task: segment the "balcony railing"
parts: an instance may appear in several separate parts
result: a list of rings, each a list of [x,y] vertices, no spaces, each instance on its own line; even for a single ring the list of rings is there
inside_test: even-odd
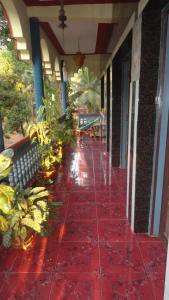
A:
[[[39,167],[40,161],[40,155],[38,147],[36,143],[31,143],[31,142],[28,137],[26,137],[17,143],[11,146],[10,148],[14,150],[13,166],[13,170],[12,171],[9,175],[9,182],[11,186],[15,186],[19,184],[21,186],[19,187],[24,187],[29,184],[29,183],[32,179],[37,171]]]

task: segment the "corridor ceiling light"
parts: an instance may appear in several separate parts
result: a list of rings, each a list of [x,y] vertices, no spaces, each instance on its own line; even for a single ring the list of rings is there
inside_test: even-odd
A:
[[[78,68],[81,68],[83,66],[85,58],[85,55],[80,52],[80,42],[78,38],[78,51],[74,56],[73,58],[75,63]]]

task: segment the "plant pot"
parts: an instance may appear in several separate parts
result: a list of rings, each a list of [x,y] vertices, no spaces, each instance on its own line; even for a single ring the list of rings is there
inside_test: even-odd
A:
[[[30,236],[29,234],[25,241],[22,241],[18,236],[18,238],[13,240],[12,243],[13,248],[21,249],[26,251],[26,250],[30,249],[35,238],[35,233],[31,233]]]

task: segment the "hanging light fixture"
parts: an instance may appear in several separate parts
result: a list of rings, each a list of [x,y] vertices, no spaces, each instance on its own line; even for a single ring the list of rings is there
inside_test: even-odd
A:
[[[78,51],[74,56],[73,58],[75,63],[78,68],[81,68],[83,66],[85,58],[85,55],[80,52],[80,43],[78,38]]]
[[[64,1],[62,0],[60,0],[60,6],[59,17],[58,17],[60,24],[59,23],[59,28],[63,29],[64,30],[67,26],[68,25],[64,23],[67,21],[67,18],[65,14],[64,5]]]

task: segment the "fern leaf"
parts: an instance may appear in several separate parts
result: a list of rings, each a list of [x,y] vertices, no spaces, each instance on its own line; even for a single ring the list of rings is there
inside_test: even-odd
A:
[[[20,236],[23,242],[26,238],[27,236],[27,230],[25,226],[22,226],[21,230],[20,231]]]
[[[20,218],[20,211],[15,211],[17,212],[14,212],[12,217],[10,221],[10,228],[13,228],[14,227],[17,222],[18,224],[18,222]]]
[[[4,233],[3,236],[3,241],[2,239],[3,245],[6,249],[7,248],[11,247],[12,233],[12,229],[10,229]]]

